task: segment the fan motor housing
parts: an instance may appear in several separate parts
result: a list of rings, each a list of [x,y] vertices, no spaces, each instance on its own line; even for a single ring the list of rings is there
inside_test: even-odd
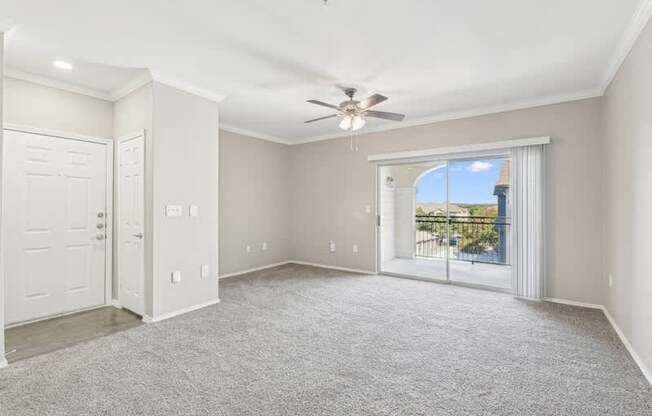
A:
[[[357,111],[358,107],[359,101],[353,100],[350,100],[340,103],[340,107],[343,111],[348,112],[352,112]]]

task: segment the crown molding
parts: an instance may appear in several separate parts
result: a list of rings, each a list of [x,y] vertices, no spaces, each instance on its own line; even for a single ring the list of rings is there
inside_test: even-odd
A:
[[[141,87],[153,81],[158,82],[191,94],[217,102],[221,101],[224,97],[204,90],[200,90],[188,84],[161,77],[153,77],[149,70],[135,77],[122,87],[111,92],[107,92],[79,86],[74,84],[44,76],[31,73],[11,67],[5,67],[4,76],[8,78],[12,78],[33,83],[44,86],[54,88],[103,100],[113,102],[117,101],[127,95]],[[271,140],[272,136],[267,136],[266,140]],[[260,135],[260,139],[266,135]]]
[[[188,82],[175,78],[169,77],[158,71],[151,71],[151,79],[157,82],[194,95],[219,103],[225,99],[226,95],[219,93],[200,87]]]
[[[444,113],[438,115],[410,120],[409,119],[405,122],[385,125],[363,131],[359,136],[375,133],[425,125],[446,121],[456,120],[513,111],[549,105],[600,97],[602,94],[599,88],[590,89],[569,94],[557,95],[494,106],[483,107],[465,111]],[[291,142],[292,145],[302,144],[325,140],[349,137],[345,132],[306,138]]]
[[[652,16],[652,0],[641,0],[638,5],[637,8],[620,40],[618,46],[611,59],[602,81],[601,96],[605,93],[617,74],[620,68],[623,64]]]
[[[107,101],[113,101],[111,95],[109,93],[75,85],[73,84],[43,76],[16,69],[11,67],[6,67],[4,71],[4,76],[8,78],[12,78],[33,83],[74,93],[88,96]]]
[[[402,160],[414,160],[422,158],[427,158],[444,155],[476,153],[490,151],[504,150],[519,147],[550,144],[551,140],[547,135],[540,137],[534,137],[515,139],[511,139],[492,142],[479,143],[466,145],[450,146],[419,150],[369,155],[367,159],[371,162],[384,162]]]
[[[222,130],[236,134],[242,135],[259,139],[273,142],[288,145],[294,144],[292,142],[280,138],[265,134],[241,128],[228,124],[220,123],[220,130]]]
[[[143,73],[135,77],[122,87],[115,90],[111,92],[110,96],[112,101],[117,101],[152,81],[152,78],[149,70],[143,70]]]

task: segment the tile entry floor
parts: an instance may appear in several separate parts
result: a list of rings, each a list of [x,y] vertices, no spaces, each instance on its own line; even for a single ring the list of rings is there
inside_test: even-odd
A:
[[[136,327],[142,324],[141,318],[125,310],[109,306],[23,325],[7,329],[5,333],[5,348],[7,361],[11,363],[28,358],[62,349],[87,341]]]

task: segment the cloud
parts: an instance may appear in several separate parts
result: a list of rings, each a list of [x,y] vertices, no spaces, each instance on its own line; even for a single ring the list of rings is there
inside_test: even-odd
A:
[[[476,173],[490,170],[493,166],[491,163],[482,161],[476,161],[467,167],[468,171]]]

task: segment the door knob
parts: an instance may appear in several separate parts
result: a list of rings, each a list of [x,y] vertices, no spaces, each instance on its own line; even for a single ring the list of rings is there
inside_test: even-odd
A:
[[[105,238],[104,234],[98,234],[96,237],[97,240],[103,240]]]
[[[144,233],[136,233],[138,234],[133,234],[133,238],[134,237],[141,239],[144,237],[143,234]]]

